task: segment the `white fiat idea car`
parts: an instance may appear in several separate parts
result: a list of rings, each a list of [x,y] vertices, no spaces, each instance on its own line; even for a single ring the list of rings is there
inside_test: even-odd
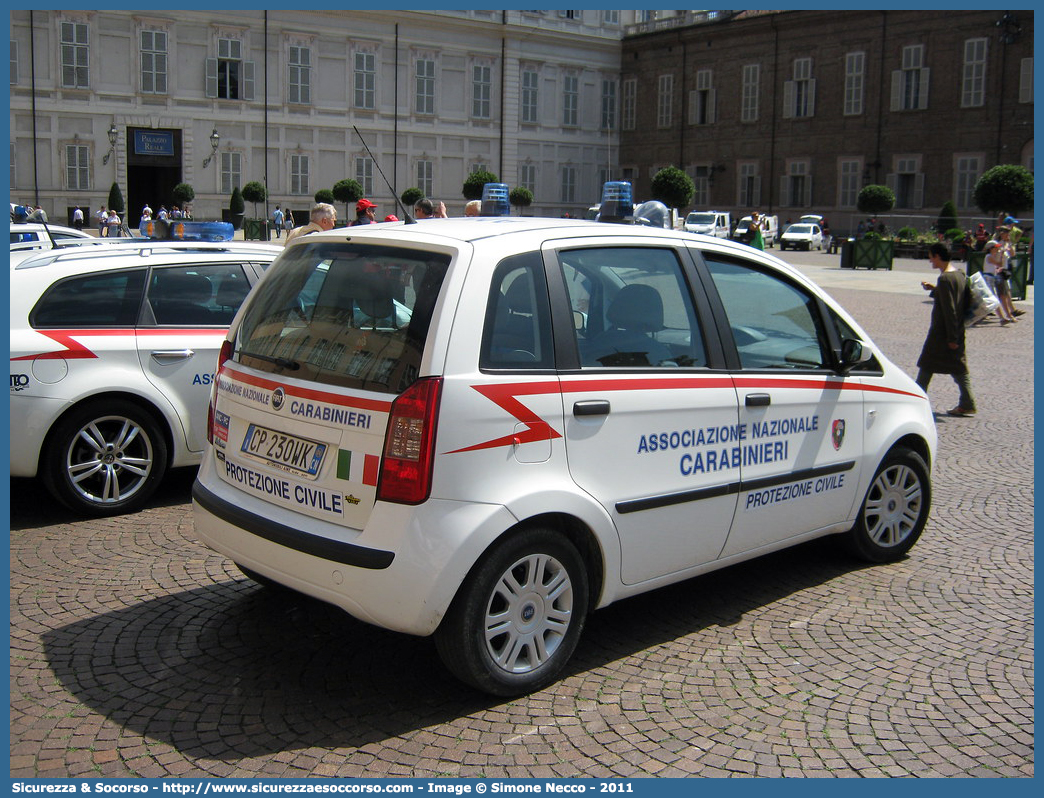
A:
[[[513,695],[535,690],[556,678],[574,650],[589,611],[639,593],[824,535],[839,534],[860,557],[877,563],[898,560],[914,545],[929,515],[936,432],[927,396],[875,346],[855,321],[797,271],[761,251],[715,238],[635,226],[552,219],[482,218],[364,226],[311,234],[288,246],[245,300],[222,348],[211,402],[209,442],[192,495],[199,537],[264,586],[282,585],[334,604],[363,621],[414,635],[433,635],[444,662],[457,677],[492,694]]]
[[[50,250],[36,254],[10,269],[10,474],[15,477],[40,477],[53,496],[82,516],[104,516],[139,509],[153,493],[169,467],[196,465],[206,444],[208,402],[218,352],[232,318],[250,288],[281,249],[261,244],[126,240],[106,246]]]

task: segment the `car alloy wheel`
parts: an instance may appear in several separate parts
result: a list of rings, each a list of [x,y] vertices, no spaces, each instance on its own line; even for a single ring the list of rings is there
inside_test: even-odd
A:
[[[158,427],[150,415],[132,403],[117,401],[92,403],[62,420],[56,427],[49,447],[44,475],[47,485],[60,500],[72,509],[91,515],[108,515],[137,509],[150,497],[166,469],[166,446]]]
[[[878,468],[863,501],[856,524],[848,535],[849,546],[860,558],[873,562],[888,562],[900,559],[914,544],[920,535],[927,520],[931,502],[931,490],[927,465],[919,455],[905,447],[891,451]]]
[[[505,696],[530,692],[554,680],[571,656],[583,628],[588,606],[588,586],[586,568],[577,550],[567,538],[551,529],[535,528],[511,532],[475,566],[436,633],[436,643],[442,660],[458,678],[489,693]]]

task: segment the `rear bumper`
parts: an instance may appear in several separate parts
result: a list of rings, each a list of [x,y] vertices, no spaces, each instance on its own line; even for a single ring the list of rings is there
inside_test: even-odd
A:
[[[297,591],[332,604],[363,621],[395,631],[423,636],[435,631],[472,566],[501,534],[518,522],[502,505],[430,499],[419,507],[380,502],[375,504],[362,531],[314,519],[250,496],[220,481],[208,465],[212,458],[204,457],[204,464],[192,490],[195,531],[201,542],[241,565]]]
[[[216,518],[242,529],[256,536],[293,550],[332,562],[367,569],[383,569],[390,566],[394,558],[394,553],[333,540],[282,524],[268,518],[254,514],[218,496],[197,481],[192,487],[192,500],[202,509]]]

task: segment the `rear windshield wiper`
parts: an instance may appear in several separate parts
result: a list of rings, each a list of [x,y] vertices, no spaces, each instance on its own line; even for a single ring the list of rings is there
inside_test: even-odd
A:
[[[291,370],[298,370],[301,364],[297,361],[285,358],[256,353],[248,352],[244,350],[239,350],[235,353],[240,357],[246,357],[253,358],[272,363],[284,369]]]

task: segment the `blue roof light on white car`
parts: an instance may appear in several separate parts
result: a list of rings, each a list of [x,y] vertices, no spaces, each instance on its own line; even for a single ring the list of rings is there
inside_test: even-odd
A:
[[[633,195],[631,182],[622,181],[609,181],[603,184],[602,198],[597,221],[615,223],[631,223],[633,219]]]
[[[510,206],[508,185],[503,183],[486,183],[483,188],[481,203],[480,216],[510,216]]]
[[[157,240],[214,241],[220,242],[233,240],[234,234],[234,228],[231,223],[223,222],[199,222],[175,220],[171,221],[159,220],[148,220],[141,223],[139,230],[146,238]]]

